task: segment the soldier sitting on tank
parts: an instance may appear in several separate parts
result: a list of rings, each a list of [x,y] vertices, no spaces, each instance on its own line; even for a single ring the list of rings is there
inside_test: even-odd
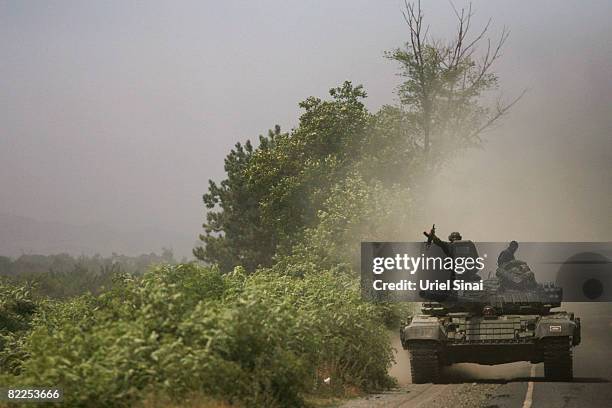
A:
[[[534,274],[526,262],[519,260],[512,260],[505,263],[498,267],[496,271],[496,276],[500,279],[500,284],[504,289],[523,290],[533,288],[537,286]]]
[[[517,242],[517,241],[512,240],[509,244],[508,248],[507,248],[500,252],[497,263],[498,266],[501,266],[511,261],[515,260],[515,256],[514,255],[516,252],[519,246]]]

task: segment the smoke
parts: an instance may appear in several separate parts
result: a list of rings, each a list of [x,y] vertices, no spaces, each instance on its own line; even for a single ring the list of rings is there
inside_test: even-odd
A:
[[[441,231],[458,230],[469,239],[484,241],[528,240],[533,241],[612,241],[612,118],[608,109],[612,104],[612,86],[608,78],[612,69],[610,44],[600,47],[595,33],[585,39],[587,46],[555,58],[543,53],[543,61],[519,58],[525,50],[512,48],[512,40],[508,45],[508,57],[518,57],[519,62],[503,57],[498,68],[502,87],[508,95],[513,95],[528,87],[526,94],[494,130],[486,134],[482,148],[459,154],[433,181],[434,188],[428,208],[429,224],[436,222]],[[545,61],[551,65],[546,70],[542,65]],[[538,76],[530,77],[531,72],[538,72]]]
[[[575,53],[554,57],[543,52],[538,58],[521,58],[528,51],[524,48],[513,48],[511,39],[507,53],[510,59],[502,58],[499,70],[501,84],[509,94],[516,94],[523,88],[529,88],[525,95],[496,128],[486,134],[482,148],[458,153],[438,175],[428,175],[432,190],[403,240],[422,240],[421,232],[435,223],[440,236],[445,237],[450,231],[460,231],[464,238],[476,241],[612,241],[612,118],[608,109],[612,104],[612,84],[607,78],[612,70],[610,45],[601,44],[596,32],[582,33],[584,47],[578,47]],[[610,370],[597,359],[597,354],[609,344],[612,318],[609,304],[564,304],[564,309],[582,316],[584,344],[576,349],[576,373],[580,376],[610,376]],[[498,366],[482,366],[462,363],[444,370],[447,380],[460,382],[487,379],[510,380],[529,376],[529,363],[515,363]],[[410,381],[408,353],[402,349],[398,339],[393,340],[398,353],[391,373],[402,384]],[[534,38],[534,49],[542,50],[540,39]],[[522,42],[520,37],[514,44]]]
[[[423,227],[435,222],[442,231],[459,230],[466,238],[483,241],[508,241],[512,240],[547,241],[605,241],[611,239],[612,181],[612,140],[609,136],[610,119],[601,117],[594,111],[592,115],[584,114],[578,123],[572,123],[570,127],[558,109],[556,115],[529,116],[531,101],[525,100],[523,109],[512,114],[503,126],[489,135],[489,141],[482,150],[468,152],[450,163],[442,174],[437,177],[428,210],[430,221]]]

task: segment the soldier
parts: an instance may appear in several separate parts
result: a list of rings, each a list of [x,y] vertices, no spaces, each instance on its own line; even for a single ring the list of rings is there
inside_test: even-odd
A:
[[[440,238],[435,235],[435,230],[433,227],[429,234],[425,234],[432,242],[442,249],[442,250],[447,256],[452,257],[454,256],[453,249],[453,242],[462,240],[462,235],[458,232],[452,232],[448,237],[449,242],[442,241]]]
[[[520,260],[512,260],[505,263],[498,267],[496,271],[496,275],[500,280],[501,286],[507,289],[523,290],[537,287],[537,283],[533,272],[525,262]]]
[[[429,233],[424,232],[424,234],[428,239],[428,244],[432,242],[442,249],[442,250],[447,257],[456,258],[464,258],[466,257],[475,259],[478,258],[478,254],[477,249],[473,242],[469,241],[464,241],[460,233],[455,231],[448,236],[448,242],[442,240],[435,235],[435,224]],[[476,281],[481,279],[478,273],[477,267],[466,270],[462,275],[462,279],[466,281]],[[455,279],[455,273],[454,269],[450,278]]]
[[[497,265],[500,266],[516,259],[514,255],[517,250],[519,245],[518,245],[517,241],[512,240],[509,244],[508,248],[507,248],[500,253],[498,258]]]

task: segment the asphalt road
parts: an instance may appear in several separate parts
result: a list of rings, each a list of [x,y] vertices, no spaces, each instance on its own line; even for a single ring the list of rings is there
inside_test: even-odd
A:
[[[543,364],[516,363],[493,366],[482,366],[471,364],[459,364],[444,370],[444,384],[411,384],[407,352],[401,349],[398,338],[394,344],[398,351],[396,364],[390,373],[397,378],[400,385],[399,389],[349,401],[341,406],[344,408],[384,407],[407,408],[456,408],[460,407],[503,408],[612,408],[612,303],[590,303],[592,304],[572,303],[563,305],[563,309],[574,312],[582,318],[582,344],[574,349],[574,380],[570,382],[548,382],[543,378]]]

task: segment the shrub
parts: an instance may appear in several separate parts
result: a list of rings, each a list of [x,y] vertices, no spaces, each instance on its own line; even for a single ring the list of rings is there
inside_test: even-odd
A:
[[[178,402],[192,395],[204,395],[215,400],[250,406],[303,406],[303,395],[320,387],[324,378],[330,377],[335,385],[371,389],[389,386],[391,381],[387,374],[392,355],[380,308],[362,301],[354,278],[331,272],[308,274],[301,278],[264,271],[246,276],[240,268],[227,275],[221,275],[216,269],[190,264],[160,266],[139,278],[124,276],[117,279],[112,290],[97,297],[84,296],[64,302],[46,302],[32,322],[33,328],[23,340],[20,375],[12,375],[5,370],[1,381],[11,385],[63,386],[67,404],[78,406],[129,406],[152,395],[160,395]]]
[[[32,320],[38,306],[32,297],[32,288],[29,284],[21,285],[13,285],[0,280],[0,373],[5,372],[17,374],[19,372],[21,360],[25,357],[22,345],[24,336],[30,328]]]

